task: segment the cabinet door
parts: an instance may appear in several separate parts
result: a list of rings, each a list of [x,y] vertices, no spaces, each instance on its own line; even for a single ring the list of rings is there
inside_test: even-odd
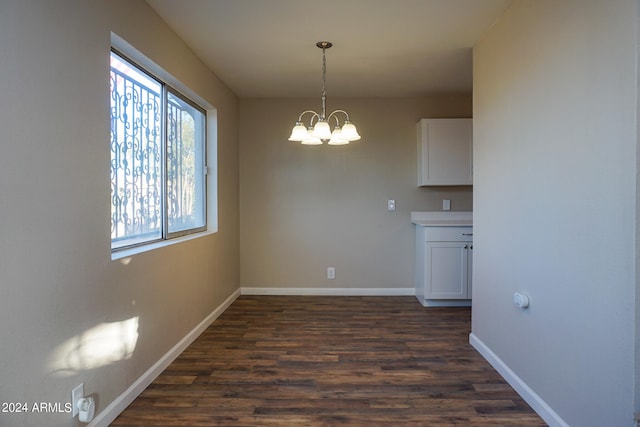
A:
[[[422,119],[418,124],[418,186],[426,186],[472,185],[472,119]]]
[[[468,299],[468,279],[469,271],[468,266],[469,246],[469,242],[433,242],[427,241],[426,246],[426,299]]]

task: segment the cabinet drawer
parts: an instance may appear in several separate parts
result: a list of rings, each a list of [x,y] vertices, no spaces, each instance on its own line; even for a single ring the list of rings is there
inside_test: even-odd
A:
[[[447,241],[451,242],[460,241],[466,241],[468,242],[473,240],[472,227],[425,227],[426,235],[426,241]]]

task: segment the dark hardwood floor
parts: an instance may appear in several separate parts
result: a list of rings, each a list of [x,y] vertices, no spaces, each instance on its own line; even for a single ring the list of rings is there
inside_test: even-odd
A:
[[[458,426],[542,426],[546,425],[478,353],[468,343],[470,328],[470,308],[423,308],[414,297],[311,297],[241,296],[115,420],[113,426]]]

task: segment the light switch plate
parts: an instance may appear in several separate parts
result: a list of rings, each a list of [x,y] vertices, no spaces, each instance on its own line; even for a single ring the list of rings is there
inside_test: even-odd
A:
[[[388,201],[387,207],[388,211],[395,211],[396,209],[396,201],[391,199]]]

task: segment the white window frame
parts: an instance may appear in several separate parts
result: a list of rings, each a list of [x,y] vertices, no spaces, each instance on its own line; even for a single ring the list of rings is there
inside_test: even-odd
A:
[[[218,232],[217,161],[217,110],[207,101],[152,61],[123,39],[114,33],[111,33],[111,49],[167,86],[172,93],[179,96],[184,100],[196,105],[206,112],[206,146],[205,150],[206,162],[205,189],[206,193],[206,226],[202,229],[186,234],[182,234],[165,236],[163,239],[128,247],[111,249],[111,260],[126,259],[136,254],[179,243],[209,235]]]

